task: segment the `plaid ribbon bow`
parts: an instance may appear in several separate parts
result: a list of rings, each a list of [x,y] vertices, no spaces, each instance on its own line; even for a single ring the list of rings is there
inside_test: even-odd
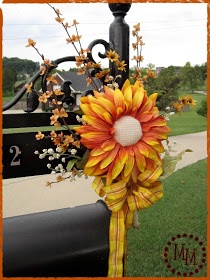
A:
[[[151,206],[163,196],[163,192],[162,183],[157,180],[162,172],[162,168],[159,166],[154,171],[146,170],[138,177],[138,181],[134,183],[133,181],[126,182],[122,180],[115,182],[109,186],[106,185],[104,178],[97,176],[93,182],[92,187],[100,197],[105,197],[105,202],[112,213],[110,221],[109,236],[109,258],[108,262],[109,266],[108,277],[121,277],[125,275],[127,254],[127,231],[131,226],[133,222],[134,212],[137,210],[141,210]]]

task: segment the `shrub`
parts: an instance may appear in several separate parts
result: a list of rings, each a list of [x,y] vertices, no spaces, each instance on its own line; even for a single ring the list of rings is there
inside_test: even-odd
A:
[[[201,102],[201,107],[196,111],[197,113],[198,114],[204,117],[208,116],[207,115],[207,100],[205,99],[204,98]]]

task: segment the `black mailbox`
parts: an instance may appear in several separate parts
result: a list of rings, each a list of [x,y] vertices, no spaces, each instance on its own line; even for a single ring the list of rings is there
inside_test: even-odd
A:
[[[109,226],[111,213],[104,202],[100,200],[96,202],[97,203],[59,210],[50,211],[7,218],[3,218],[3,276],[6,277],[106,277],[108,270],[109,240]]]

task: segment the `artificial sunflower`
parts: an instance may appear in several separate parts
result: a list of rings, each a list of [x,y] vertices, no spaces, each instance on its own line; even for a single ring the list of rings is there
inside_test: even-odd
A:
[[[83,119],[86,124],[74,129],[81,135],[81,143],[91,150],[90,155],[84,170],[85,174],[91,176],[106,176],[106,184],[111,185],[113,180],[120,176],[127,183],[131,177],[136,178],[146,169],[153,169],[161,163],[160,153],[164,152],[164,148],[161,141],[167,139],[167,135],[171,130],[166,124],[164,117],[159,115],[158,109],[155,105],[157,94],[156,92],[148,97],[146,92],[143,87],[138,81],[132,86],[128,80],[124,84],[122,90],[116,89],[114,90],[106,86],[104,88],[105,94],[94,91],[94,96],[89,96],[81,98],[81,108],[84,114]]]
[[[126,241],[127,231],[133,223],[135,211],[149,207],[162,197],[162,183],[158,180],[162,172],[162,160],[159,154],[165,151],[161,141],[167,139],[167,135],[170,131],[163,116],[159,116],[158,108],[155,105],[157,93],[148,96],[141,83],[137,81],[133,86],[128,80],[123,85],[122,90],[116,89],[114,90],[106,86],[104,88],[104,93],[94,92],[94,96],[88,96],[81,98],[81,108],[84,114],[83,119],[86,124],[74,129],[81,135],[81,143],[90,150],[90,155],[84,169],[85,175],[95,176],[92,187],[100,197],[106,196],[105,201],[108,207],[112,212],[109,231],[109,266],[108,277],[122,277],[124,271],[126,266],[127,243]]]

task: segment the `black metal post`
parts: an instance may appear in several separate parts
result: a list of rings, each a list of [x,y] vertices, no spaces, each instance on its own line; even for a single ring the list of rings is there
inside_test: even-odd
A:
[[[109,7],[113,14],[115,18],[111,25],[110,24],[109,35],[109,40],[111,49],[115,50],[119,55],[121,61],[124,60],[126,65],[126,71],[124,72],[118,70],[117,67],[110,62],[111,74],[112,76],[116,77],[116,75],[121,75],[122,77],[123,78],[116,81],[118,82],[120,89],[125,81],[125,80],[129,78],[129,36],[130,30],[129,25],[125,22],[124,18],[132,5],[129,3],[115,3],[113,4],[109,4]]]

